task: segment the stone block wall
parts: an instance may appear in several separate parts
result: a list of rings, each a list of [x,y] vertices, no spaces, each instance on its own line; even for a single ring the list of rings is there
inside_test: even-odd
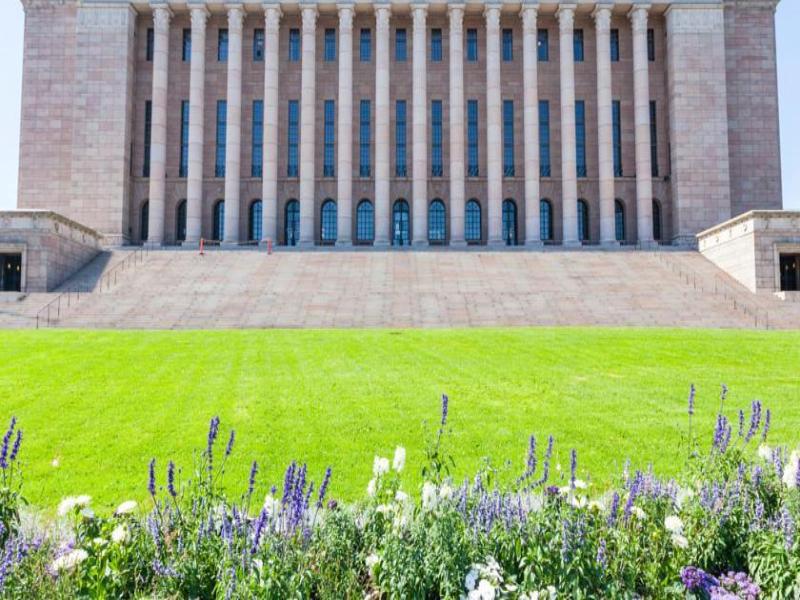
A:
[[[95,257],[101,250],[102,237],[99,233],[51,211],[27,210],[0,211],[0,253],[21,253],[23,262],[22,291],[28,293],[52,291],[73,275]]]

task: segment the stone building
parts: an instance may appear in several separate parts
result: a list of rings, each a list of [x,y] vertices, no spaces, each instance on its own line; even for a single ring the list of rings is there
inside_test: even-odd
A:
[[[175,0],[22,0],[26,12],[19,191],[18,207],[53,210],[102,233],[107,243],[197,244],[201,238],[232,244],[272,240],[279,244],[451,245],[482,244],[695,244],[695,234],[747,211],[781,208],[774,14],[777,0],[588,1],[463,2],[290,2]]]

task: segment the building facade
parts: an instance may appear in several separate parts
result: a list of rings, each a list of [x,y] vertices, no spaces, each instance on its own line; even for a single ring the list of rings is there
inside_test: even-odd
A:
[[[750,209],[781,209],[781,197],[774,14],[777,0],[572,1],[488,2],[290,2],[175,0],[22,0],[26,13],[19,194],[19,207],[53,210],[100,231],[110,243],[196,244],[202,238],[229,244],[272,241],[291,245],[543,245],[695,243],[695,234]]]

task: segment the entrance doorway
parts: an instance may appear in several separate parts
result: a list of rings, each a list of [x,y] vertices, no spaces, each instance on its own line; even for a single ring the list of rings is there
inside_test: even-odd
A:
[[[0,254],[0,291],[7,292],[21,292],[22,275],[21,268],[22,263],[21,254]]]
[[[800,254],[782,254],[780,257],[779,268],[780,266],[780,291],[800,291]]]

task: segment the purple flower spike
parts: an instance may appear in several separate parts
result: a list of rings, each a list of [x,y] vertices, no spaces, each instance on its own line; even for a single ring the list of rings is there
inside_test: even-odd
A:
[[[9,427],[2,440],[2,447],[0,447],[0,468],[4,470],[8,468],[8,456],[9,444],[16,425],[16,417],[12,417]]]
[[[762,432],[762,443],[766,442],[770,427],[771,421],[771,410],[766,408],[765,415],[764,426]]]
[[[529,441],[529,448],[527,460],[527,475],[531,476],[535,473],[537,464],[536,451],[536,440],[534,435],[531,435]]]
[[[447,421],[449,408],[449,399],[447,395],[443,393],[442,397],[441,420],[441,426],[444,427]]]
[[[169,461],[167,472],[168,486],[168,492],[174,499],[177,495],[174,484],[175,472],[175,466],[173,461]]]
[[[250,471],[248,486],[248,496],[252,495],[254,490],[257,472],[258,472],[258,465],[256,461],[253,461]]]
[[[326,495],[332,472],[331,466],[327,467],[323,481],[319,489],[317,508],[322,508],[324,500]]]
[[[149,464],[149,473],[148,490],[151,496],[155,497],[156,493],[155,470],[155,458],[152,458]]]
[[[208,470],[213,471],[213,446],[218,435],[218,431],[220,420],[217,415],[210,420],[207,442],[207,448]]]
[[[225,453],[225,457],[231,456],[230,455],[232,451],[235,439],[235,430],[231,430],[231,431],[228,443],[226,447]]]
[[[691,383],[689,392],[688,403],[688,415],[693,417],[695,408],[695,398],[696,392],[695,385]]]
[[[575,449],[572,449],[570,455],[570,467],[571,471],[570,482],[570,488],[573,489],[575,488],[576,475],[577,465],[577,453]]]
[[[12,462],[16,460],[20,447],[23,435],[22,429],[16,431],[17,433],[16,438],[10,456],[10,461]]]
[[[760,429],[762,412],[762,407],[760,401],[755,400],[752,404],[751,409],[751,418],[750,427],[745,439],[748,442],[758,431]]]

